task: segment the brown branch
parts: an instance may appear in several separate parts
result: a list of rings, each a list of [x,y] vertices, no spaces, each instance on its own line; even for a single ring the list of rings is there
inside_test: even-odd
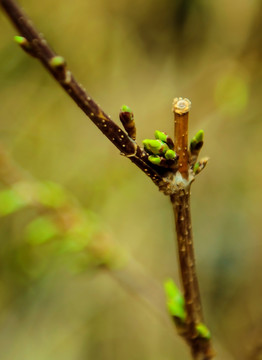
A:
[[[38,59],[75,102],[81,109],[100,130],[121,152],[121,154],[127,157],[147,175],[148,175],[157,186],[162,186],[165,181],[155,168],[148,162],[147,157],[143,150],[108,116],[75,79],[71,72],[68,68],[64,59],[53,51],[40,33],[35,28],[32,23],[16,3],[12,0],[0,0],[0,4],[20,34],[24,37],[27,42],[27,47],[21,45],[26,51]]]
[[[186,307],[187,317],[186,322],[188,326],[188,335],[193,339],[196,335],[196,324],[202,322],[201,306],[197,280],[196,275],[195,263],[193,245],[193,241],[191,221],[190,210],[190,198],[189,189],[179,191],[176,195],[172,195],[171,200],[173,205],[175,218],[178,246],[179,259],[180,263],[181,276],[184,289],[185,307]]]
[[[183,334],[183,336],[190,346],[193,358],[205,360],[211,359],[214,355],[212,350],[210,341],[200,337],[197,331],[197,325],[203,323],[203,319],[198,281],[197,277],[194,253],[192,227],[190,209],[190,190],[191,184],[194,179],[194,175],[190,166],[188,146],[188,117],[191,104],[188,99],[176,98],[173,104],[173,110],[175,118],[175,150],[179,158],[179,169],[175,175],[175,182],[177,185],[177,190],[170,196],[172,202],[175,221],[178,247],[179,262],[185,302],[186,316],[186,330]]]

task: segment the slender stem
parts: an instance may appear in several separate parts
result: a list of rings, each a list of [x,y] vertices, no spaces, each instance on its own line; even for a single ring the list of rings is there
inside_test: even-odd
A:
[[[202,316],[198,283],[196,272],[193,243],[193,239],[190,209],[190,189],[185,190],[181,190],[175,195],[171,195],[171,201],[173,206],[175,221],[177,237],[181,277],[184,290],[184,294],[187,316],[186,321],[188,328],[188,336],[192,338],[196,337],[196,324],[202,322]]]
[[[193,358],[200,360],[210,360],[213,356],[210,340],[199,337],[197,331],[197,325],[203,322],[203,318],[198,280],[196,270],[193,242],[192,226],[190,208],[190,189],[192,180],[193,180],[190,168],[190,155],[188,149],[188,117],[191,104],[188,99],[176,98],[173,104],[173,110],[175,118],[175,150],[179,158],[179,168],[175,175],[179,179],[177,191],[169,197],[172,203],[175,221],[178,247],[178,254],[180,267],[180,271],[184,294],[186,313],[186,330],[183,335],[190,346]]]

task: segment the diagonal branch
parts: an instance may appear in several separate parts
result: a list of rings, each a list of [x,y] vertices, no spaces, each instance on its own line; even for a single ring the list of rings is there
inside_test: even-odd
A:
[[[24,38],[27,46],[21,46],[29,53],[40,61],[49,72],[63,88],[66,92],[106,137],[120,150],[122,155],[126,156],[146,174],[147,174],[158,187],[165,182],[162,177],[154,167],[148,162],[146,153],[137,145],[135,141],[131,138],[114,122],[110,118],[91,97],[76,80],[71,72],[68,68],[64,59],[56,54],[50,47],[47,42],[43,37],[36,29],[26,15],[13,0],[0,0],[0,4],[18,31]]]

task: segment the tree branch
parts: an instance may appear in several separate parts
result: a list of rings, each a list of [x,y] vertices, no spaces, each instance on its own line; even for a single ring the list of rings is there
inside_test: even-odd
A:
[[[189,345],[194,359],[203,360],[208,360],[213,357],[213,353],[209,335],[206,335],[203,320],[198,282],[195,265],[191,219],[190,212],[190,187],[196,176],[206,165],[207,159],[196,162],[199,152],[203,144],[203,133],[199,132],[190,144],[190,152],[188,148],[188,114],[191,102],[187,99],[175,99],[173,107],[175,118],[175,148],[171,139],[164,133],[158,132],[155,140],[148,140],[144,141],[145,152],[134,140],[135,136],[133,118],[126,107],[124,110],[126,119],[121,118],[127,132],[121,129],[97,104],[86,92],[81,85],[77,82],[68,68],[64,59],[56,54],[48,45],[46,41],[33,26],[31,22],[13,0],[0,0],[0,4],[21,35],[16,40],[27,53],[39,59],[48,71],[64,89],[67,93],[111,142],[120,150],[121,154],[127,157],[146,174],[147,174],[165,195],[170,195],[175,218],[181,276],[184,293],[186,317],[184,322],[182,335]]]

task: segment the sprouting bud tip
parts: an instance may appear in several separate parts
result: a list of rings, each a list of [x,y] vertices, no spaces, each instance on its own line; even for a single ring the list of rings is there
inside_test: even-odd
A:
[[[204,132],[203,130],[199,130],[195,136],[194,139],[195,139],[197,143],[203,141],[204,136]]]
[[[121,108],[121,112],[127,112],[132,113],[132,111],[127,105],[123,105]]]
[[[22,45],[24,45],[28,43],[27,39],[24,37],[16,35],[15,37],[14,35],[14,40],[17,44]]]

